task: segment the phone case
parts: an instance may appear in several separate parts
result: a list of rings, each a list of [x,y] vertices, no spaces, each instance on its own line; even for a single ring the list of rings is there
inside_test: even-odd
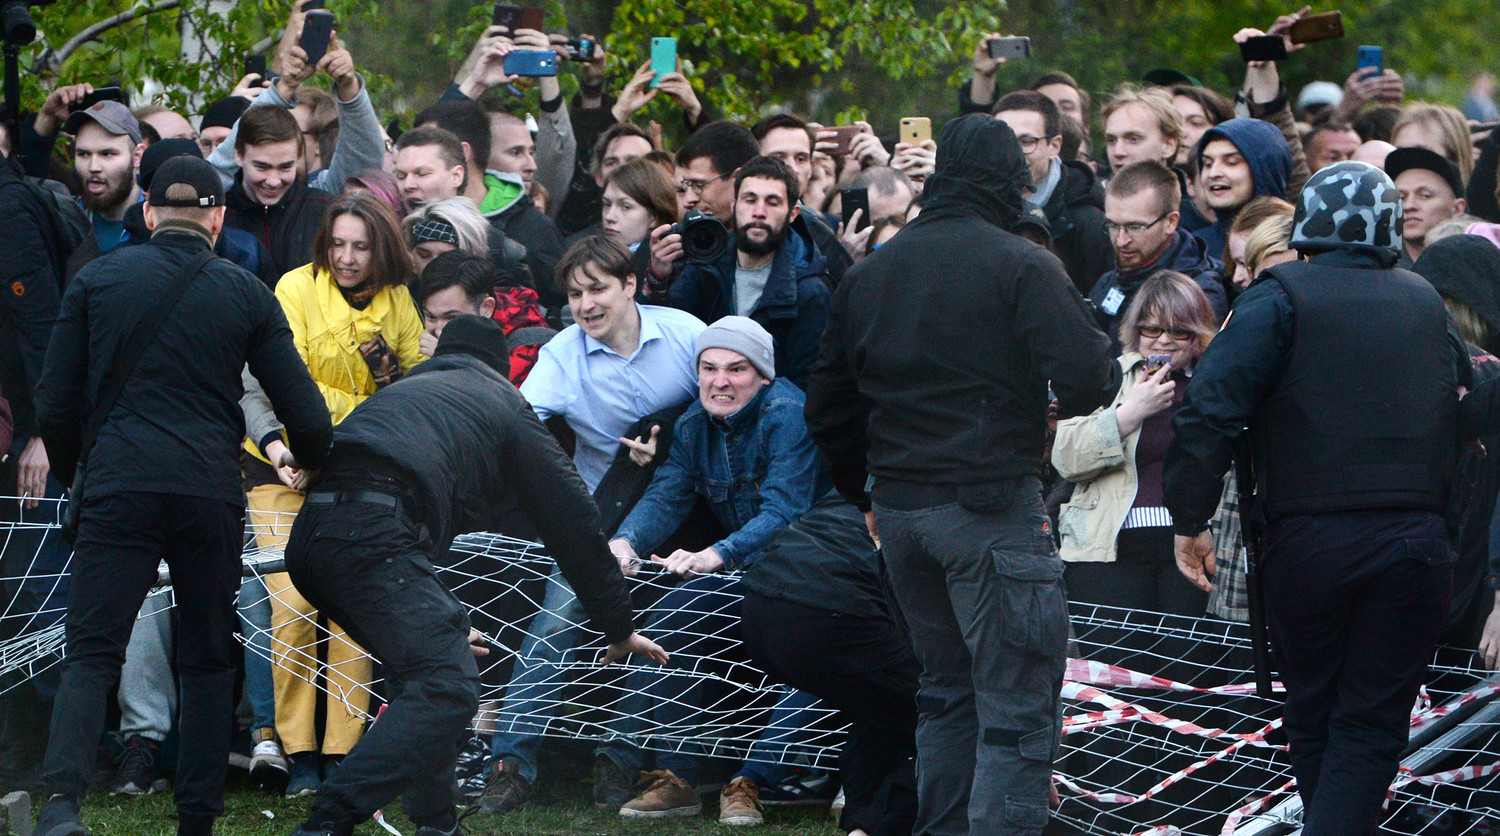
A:
[[[545,24],[545,15],[543,9],[530,7],[522,7],[520,14],[520,28],[538,31],[543,31]]]
[[[1031,54],[1029,37],[1020,36],[997,39],[989,42],[988,47],[989,56],[993,59],[1003,58],[1012,60],[1027,59]]]
[[[868,190],[864,188],[850,188],[841,191],[841,213],[845,224],[852,217],[856,209],[862,210],[861,216],[857,224],[852,231],[856,232],[861,231],[870,225],[870,212],[868,204]]]
[[[1374,69],[1378,72],[1383,72],[1383,46],[1362,45],[1358,48],[1357,57],[1357,70]]]
[[[529,77],[556,76],[557,72],[557,57],[554,51],[526,50],[507,53],[504,62],[504,70],[507,74]]]
[[[676,72],[677,46],[677,39],[670,37],[658,37],[652,39],[651,48],[651,69],[657,74],[650,84],[653,88],[657,86],[663,76]]]
[[[1341,12],[1334,11],[1305,17],[1291,26],[1287,33],[1290,40],[1295,44],[1311,43],[1344,37],[1344,30]]]
[[[309,67],[315,66],[327,53],[334,22],[333,14],[326,11],[314,11],[306,15],[299,45],[307,54]]]
[[[512,32],[522,27],[522,9],[519,5],[504,3],[496,3],[492,13],[492,25],[505,27]]]
[[[916,145],[931,139],[931,123],[928,117],[909,117],[901,119],[900,126],[900,141],[912,145]]]

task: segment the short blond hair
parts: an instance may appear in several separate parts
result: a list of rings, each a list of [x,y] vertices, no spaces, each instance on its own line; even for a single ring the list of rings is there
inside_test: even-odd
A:
[[[1102,115],[1102,122],[1106,123],[1114,112],[1127,105],[1136,104],[1143,105],[1155,116],[1159,129],[1164,136],[1174,139],[1180,144],[1184,141],[1185,133],[1180,115],[1168,94],[1160,88],[1143,88],[1129,83],[1119,86],[1105,104]]]
[[[1294,218],[1293,214],[1276,214],[1262,220],[1247,236],[1244,254],[1244,261],[1246,269],[1252,280],[1259,273],[1261,264],[1270,256],[1289,250]]]

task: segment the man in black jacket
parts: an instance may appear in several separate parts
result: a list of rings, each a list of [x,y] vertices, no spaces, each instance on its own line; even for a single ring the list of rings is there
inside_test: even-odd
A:
[[[240,170],[227,196],[226,225],[247,231],[260,240],[272,256],[271,273],[277,277],[313,261],[312,245],[330,198],[328,193],[308,185],[305,173],[299,172],[298,163],[302,158],[305,139],[296,120],[287,109],[272,104],[250,107],[241,118],[235,140],[235,160]]]
[[[1052,245],[1080,293],[1087,294],[1101,276],[1113,266],[1113,253],[1105,226],[1104,209],[1093,172],[1087,164],[1062,160],[1059,155],[1062,147],[1062,115],[1054,102],[1039,92],[1027,90],[1006,94],[996,105],[995,116],[1009,125],[1016,134],[1030,171],[1031,183],[1026,200],[1045,211],[1052,236]]]
[[[1469,357],[1433,287],[1415,273],[1393,268],[1401,242],[1402,208],[1395,185],[1386,174],[1365,163],[1343,162],[1319,170],[1302,190],[1290,245],[1311,260],[1272,267],[1237,300],[1233,314],[1196,366],[1165,462],[1164,497],[1174,523],[1178,568],[1203,590],[1211,589],[1213,538],[1207,530],[1236,441],[1249,428],[1257,497],[1244,504],[1266,521],[1261,551],[1267,619],[1277,669],[1286,687],[1285,726],[1307,836],[1371,834],[1409,736],[1409,715],[1444,617],[1455,563],[1443,517],[1456,467],[1458,441],[1493,409],[1493,381],[1459,401],[1459,389],[1473,386]]]
[[[297,589],[383,663],[389,700],[386,710],[321,789],[299,835],[344,836],[399,794],[419,836],[452,836],[460,832],[454,812],[452,783],[457,741],[478,707],[478,671],[469,647],[470,623],[463,606],[432,572],[432,563],[443,555],[456,534],[493,528],[498,511],[520,505],[609,647],[606,662],[637,652],[665,663],[663,650],[633,631],[630,595],[599,528],[599,512],[561,448],[506,376],[510,358],[498,323],[466,314],[446,324],[434,357],[360,405],[336,428],[330,461],[313,485],[286,546],[287,568]]]
[[[934,174],[927,181],[922,215],[850,273],[836,293],[821,353],[811,376],[806,412],[812,434],[829,460],[836,488],[865,513],[872,532],[883,536],[887,566],[921,666],[918,833],[1040,833],[1047,822],[1051,758],[1059,740],[1059,696],[1065,664],[1067,617],[1062,565],[1050,534],[1039,481],[1050,379],[1065,414],[1086,413],[1112,399],[1120,384],[1118,364],[1056,256],[1006,231],[1023,207],[1022,190],[1029,181],[1026,162],[1010,126],[986,116],[970,115],[949,123],[939,140]]]
[[[237,662],[234,639],[244,508],[238,450],[245,428],[239,405],[242,367],[262,381],[297,455],[310,466],[321,466],[332,434],[327,408],[293,342],[289,327],[272,293],[254,276],[224,259],[213,259],[200,269],[150,340],[88,451],[83,449],[82,427],[95,422],[86,405],[97,404],[126,341],[184,267],[213,245],[224,219],[222,186],[211,166],[201,159],[181,157],[164,162],[153,180],[145,217],[155,236],[145,245],[120,249],[89,264],[69,287],[52,337],[36,401],[38,423],[56,473],[66,483],[87,458],[67,617],[67,651],[44,768],[44,781],[51,798],[37,827],[41,836],[84,834],[77,807],[93,775],[93,760],[134,620],[164,558],[169,564],[183,631],[196,639],[178,644],[181,750],[176,787],[180,834],[209,834],[222,806]]]

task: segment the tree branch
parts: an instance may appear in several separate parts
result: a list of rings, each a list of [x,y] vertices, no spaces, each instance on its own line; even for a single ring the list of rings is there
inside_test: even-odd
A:
[[[101,20],[85,28],[73,36],[59,50],[44,49],[38,56],[33,65],[33,71],[40,75],[47,76],[55,76],[65,61],[83,45],[98,38],[104,32],[154,13],[180,7],[182,0],[160,0],[152,5],[143,5]]]

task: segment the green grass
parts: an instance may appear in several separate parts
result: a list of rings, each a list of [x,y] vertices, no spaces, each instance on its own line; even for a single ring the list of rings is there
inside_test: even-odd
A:
[[[464,821],[469,836],[590,836],[597,834],[648,834],[656,836],[741,832],[718,824],[716,798],[704,798],[704,814],[695,818],[646,822],[623,820],[616,814],[596,811],[592,806],[587,743],[553,742],[544,750],[536,796],[526,809],[501,817],[477,814]],[[220,836],[289,836],[306,813],[310,801],[288,799],[262,792],[245,782],[234,779],[226,793],[226,811],[214,830]],[[170,792],[127,801],[96,792],[87,798],[82,809],[85,822],[97,836],[174,836],[176,821]],[[813,808],[773,808],[766,811],[766,826],[748,831],[758,836],[836,836],[841,832],[825,807]],[[401,814],[398,800],[386,806],[388,821],[406,836],[412,836],[416,828]],[[358,836],[383,836],[386,832],[371,821],[355,830]],[[722,768],[709,770],[710,775],[725,772]]]

